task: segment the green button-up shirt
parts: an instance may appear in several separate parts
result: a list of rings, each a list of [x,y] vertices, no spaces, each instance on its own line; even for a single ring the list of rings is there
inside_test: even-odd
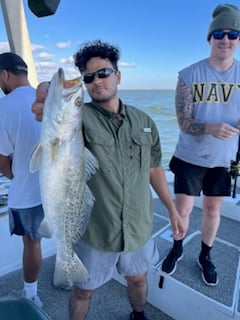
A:
[[[149,183],[150,168],[159,166],[161,162],[161,151],[159,134],[155,124],[149,116],[140,110],[129,105],[125,105],[120,102],[120,112],[116,114],[95,104],[89,103],[85,103],[83,111],[83,126],[86,146],[95,156],[99,162],[99,170],[91,179],[88,184],[94,195],[96,200],[91,215],[89,224],[83,238],[88,243],[99,250],[119,252],[120,251],[131,251],[135,250],[144,244],[151,237],[153,212],[152,199]]]

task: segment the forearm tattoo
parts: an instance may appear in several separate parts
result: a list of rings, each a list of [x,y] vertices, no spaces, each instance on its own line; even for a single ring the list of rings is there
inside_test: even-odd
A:
[[[177,84],[176,91],[175,100],[176,112],[178,123],[182,131],[183,131],[188,134],[196,135],[200,135],[204,134],[205,129],[205,125],[194,120],[193,113],[193,108],[194,108],[192,95],[191,90],[184,82],[182,79],[179,79]]]

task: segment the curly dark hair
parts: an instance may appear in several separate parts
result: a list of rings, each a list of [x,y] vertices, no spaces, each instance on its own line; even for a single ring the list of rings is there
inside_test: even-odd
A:
[[[112,64],[115,70],[118,70],[118,61],[120,57],[120,52],[119,48],[108,43],[100,40],[95,40],[95,41],[83,43],[79,50],[77,52],[74,56],[75,67],[76,65],[81,73],[82,72],[86,69],[86,65],[91,58],[95,57],[99,57],[103,59],[108,59]]]

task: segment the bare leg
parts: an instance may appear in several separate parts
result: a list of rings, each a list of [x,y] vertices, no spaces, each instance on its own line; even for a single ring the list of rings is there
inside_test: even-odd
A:
[[[179,213],[183,220],[184,225],[186,229],[185,228],[186,232],[189,226],[189,221],[190,215],[192,211],[194,204],[194,197],[192,196],[187,195],[183,194],[175,194],[175,201],[176,207]],[[181,240],[176,238],[175,240]]]
[[[147,284],[146,273],[134,276],[127,276],[125,277],[127,281],[128,287],[128,295],[129,301],[134,311],[140,312],[144,310],[144,306],[146,302],[147,292]]]
[[[24,280],[29,283],[36,281],[38,277],[39,270],[41,266],[42,261],[41,248],[41,244],[39,240],[33,240],[28,236],[23,236],[24,249],[23,250],[23,272]]]
[[[210,197],[204,196],[203,201],[203,209],[202,230],[202,241],[210,247],[212,247],[214,241],[220,224],[220,209],[223,199],[223,197]]]
[[[93,294],[95,290],[83,290],[76,287],[73,287],[70,294],[69,309],[70,319],[73,320],[82,320],[86,319],[86,318],[89,308],[91,297]]]

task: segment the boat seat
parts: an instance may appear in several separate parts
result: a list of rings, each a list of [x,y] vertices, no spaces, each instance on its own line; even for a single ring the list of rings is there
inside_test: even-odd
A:
[[[0,300],[0,320],[51,320],[51,318],[41,309],[32,302],[28,300],[23,298],[5,297],[1,297]]]

